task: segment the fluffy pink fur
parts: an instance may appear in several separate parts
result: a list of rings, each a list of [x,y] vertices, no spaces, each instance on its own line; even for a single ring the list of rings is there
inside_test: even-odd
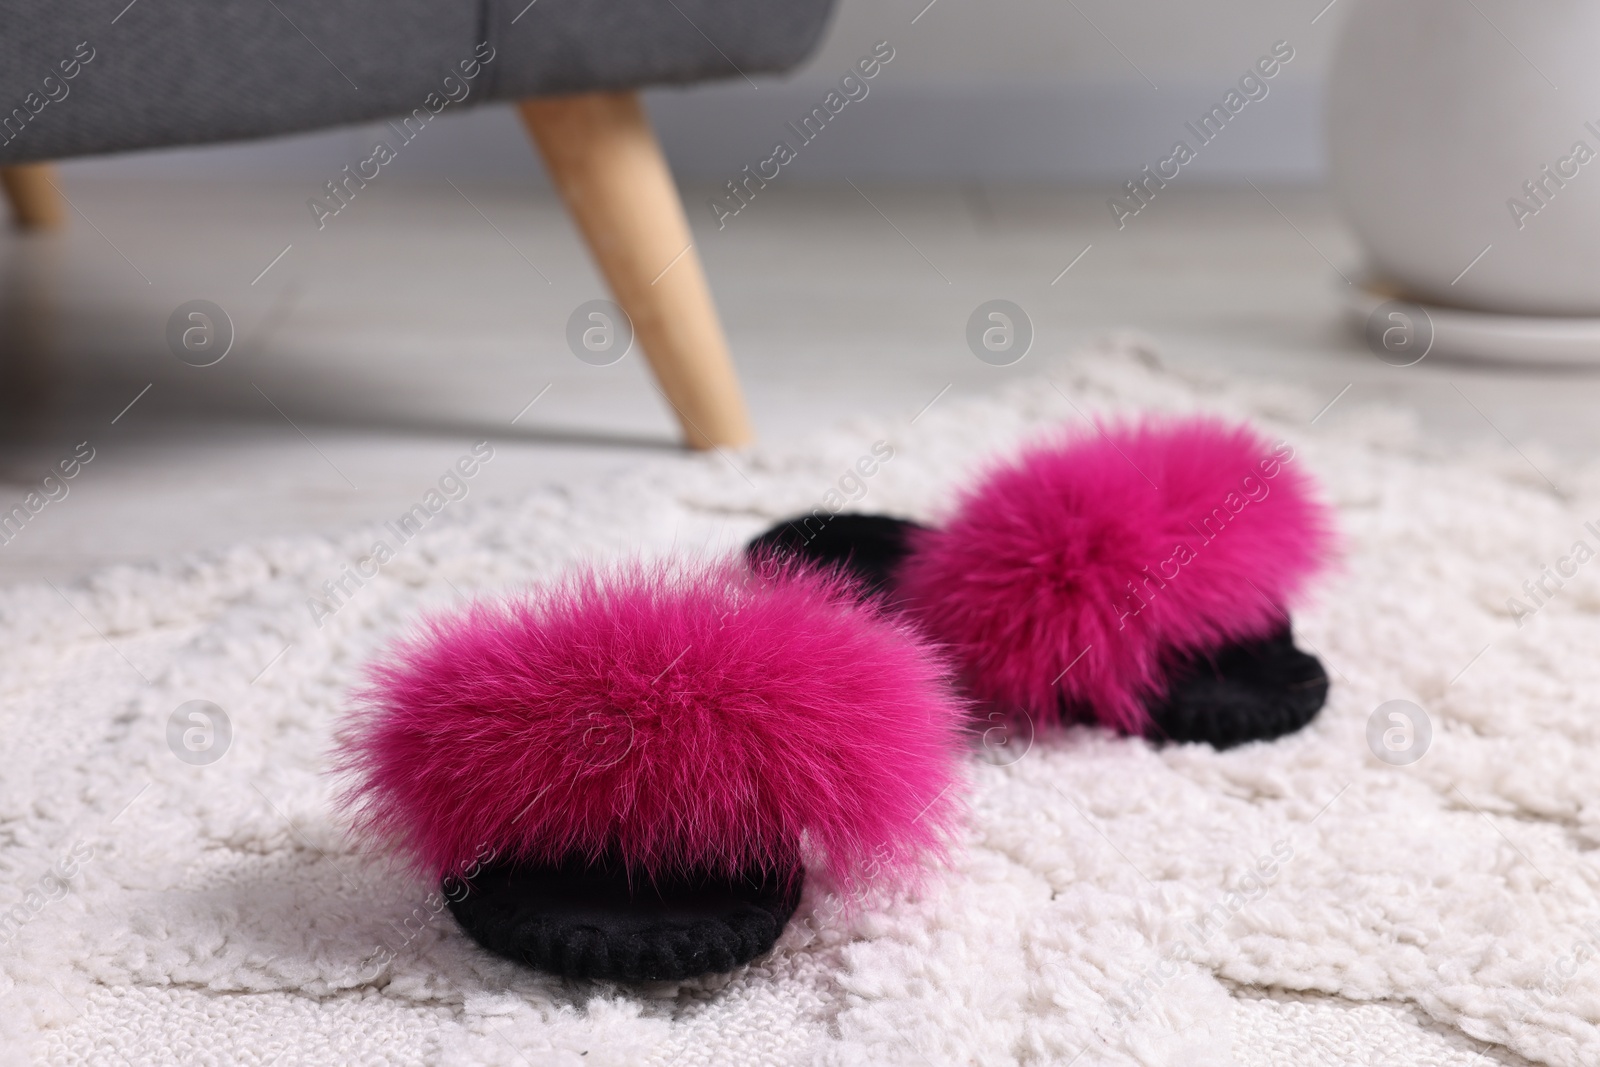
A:
[[[1205,418],[1108,427],[1036,446],[993,471],[961,499],[956,514],[942,529],[920,532],[898,577],[898,591],[929,634],[951,653],[972,696],[989,703],[1047,718],[1088,714],[1125,732],[1143,732],[1148,721],[1143,698],[1162,693],[1164,672],[1184,653],[1209,651],[1231,640],[1264,636],[1285,622],[1284,612],[1333,552],[1332,517],[1314,498],[1312,483],[1286,444],[1279,450],[1251,429]]]
[[[912,879],[928,854],[939,854],[959,812],[956,786],[963,705],[950,693],[946,669],[909,628],[856,604],[854,592],[838,578],[789,568],[765,582],[729,563],[707,566],[628,566],[609,573],[586,571],[531,594],[431,620],[371,668],[369,685],[340,732],[341,768],[356,775],[343,800],[354,809],[358,828],[433,877],[457,872],[485,850],[534,862],[611,852],[644,876],[695,867],[729,873],[757,864],[783,870],[801,853],[848,886],[879,875]]]

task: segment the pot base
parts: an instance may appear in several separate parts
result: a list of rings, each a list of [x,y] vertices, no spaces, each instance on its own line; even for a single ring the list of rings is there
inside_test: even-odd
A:
[[[1379,359],[1396,366],[1409,366],[1426,358],[1501,364],[1561,366],[1600,366],[1600,317],[1506,314],[1473,310],[1412,300],[1377,282],[1359,282],[1344,289],[1347,319]]]

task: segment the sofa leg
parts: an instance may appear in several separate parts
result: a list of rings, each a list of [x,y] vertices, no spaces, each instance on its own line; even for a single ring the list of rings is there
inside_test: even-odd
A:
[[[10,204],[13,224],[21,230],[44,230],[58,228],[65,220],[65,213],[60,195],[50,182],[54,179],[54,167],[48,163],[32,163],[0,167],[0,183]]]
[[[633,92],[591,93],[526,100],[520,106],[522,119],[619,304],[632,319],[635,335],[667,399],[675,408],[688,445],[699,449],[744,444],[752,435],[738,380],[674,182],[637,95]]]

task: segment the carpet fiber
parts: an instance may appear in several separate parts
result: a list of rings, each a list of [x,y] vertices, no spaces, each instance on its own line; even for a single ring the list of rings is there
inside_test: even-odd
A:
[[[1570,553],[1600,510],[1600,477],[1509,450],[1446,456],[1421,439],[1404,413],[1338,407],[1310,424],[1325,399],[1262,386],[1179,378],[1131,340],[1049,366],[1046,375],[986,399],[944,397],[918,418],[840,426],[801,450],[655,460],[617,482],[506,503],[455,504],[338,603],[306,604],[392,533],[380,526],[339,539],[280,541],[151,568],[106,570],[75,586],[23,586],[0,594],[0,714],[6,741],[0,801],[0,1040],[48,1063],[836,1064],[1589,1064],[1600,1062],[1600,774],[1600,583]],[[1334,687],[1325,713],[1300,735],[1230,751],[1152,745],[1085,728],[976,748],[970,766],[971,820],[954,865],[916,899],[869,900],[848,913],[814,881],[773,955],[729,976],[639,989],[549,980],[488,956],[460,934],[437,896],[348,845],[323,779],[332,720],[362,662],[421,610],[555,574],[574,559],[730,550],[772,521],[854,490],[858,508],[935,521],[975,463],[1039,430],[1137,406],[1248,417],[1292,444],[1341,512],[1348,562],[1297,620],[1298,638],[1325,658]],[[1369,750],[1368,717],[1396,698],[1424,708],[1432,742],[1419,762],[1392,767]],[[1578,569],[1519,628],[1506,601],[1561,556]],[[881,440],[894,452],[867,480],[847,474]]]

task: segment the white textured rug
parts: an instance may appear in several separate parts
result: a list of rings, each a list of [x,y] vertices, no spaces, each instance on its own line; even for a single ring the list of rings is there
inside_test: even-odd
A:
[[[1284,390],[1181,380],[1126,344],[1081,356],[993,399],[944,398],[915,420],[843,426],[804,451],[660,460],[617,483],[505,505],[452,504],[317,627],[306,601],[391,531],[254,546],[156,569],[113,569],[72,588],[23,587],[0,594],[0,997],[0,1056],[60,1063],[839,1064],[1592,1064],[1600,1062],[1600,706],[1600,564],[1581,567],[1519,630],[1506,603],[1581,538],[1600,548],[1582,520],[1600,517],[1600,478],[1534,457],[1562,495],[1520,454],[1435,455],[1400,415],[1338,407],[1309,426],[1323,400]],[[428,904],[429,886],[404,883],[346,846],[321,775],[330,721],[362,660],[424,607],[550,575],[576,557],[729,548],[773,519],[814,506],[879,439],[894,447],[857,506],[932,518],[974,463],[1042,427],[1125,406],[1208,409],[1252,418],[1291,440],[1339,505],[1350,547],[1349,564],[1297,624],[1336,680],[1329,708],[1300,736],[1230,752],[1152,746],[1087,730],[1043,738],[1009,767],[974,759],[971,830],[957,865],[921,899],[883,902],[844,923],[814,887],[773,956],[733,976],[642,991],[556,982],[485,957]],[[1389,767],[1368,752],[1367,720],[1379,703],[1400,697],[1426,708],[1434,736],[1419,763]],[[225,708],[233,734],[220,760],[192,766],[169,747],[169,716],[194,699]]]

